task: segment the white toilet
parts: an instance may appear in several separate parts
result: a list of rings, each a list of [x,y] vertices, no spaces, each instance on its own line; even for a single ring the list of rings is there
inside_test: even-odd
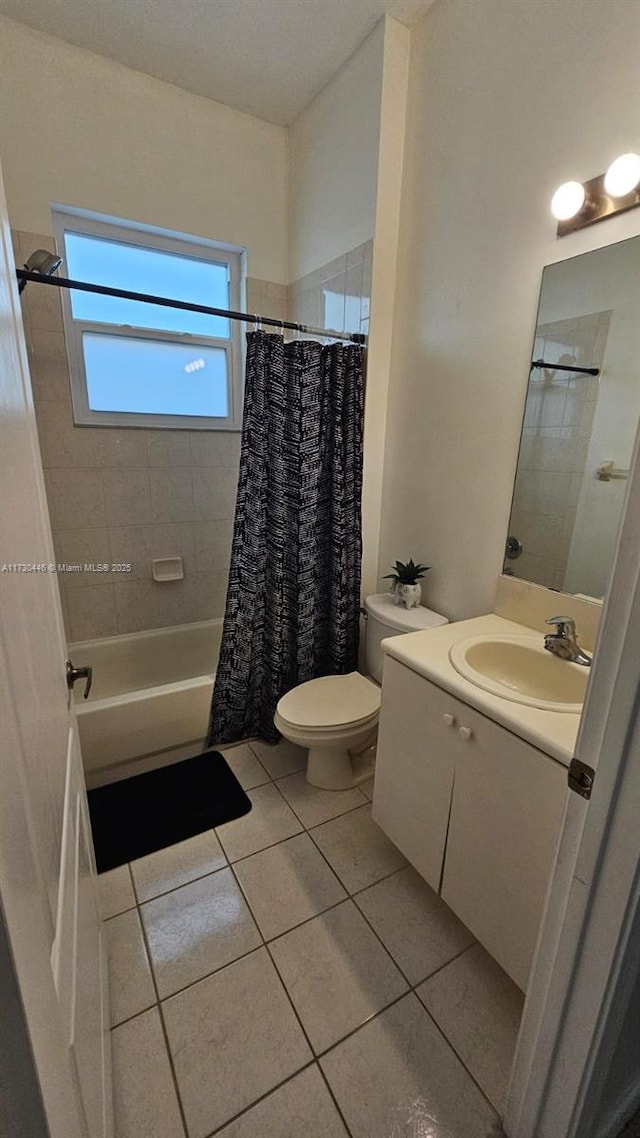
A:
[[[274,719],[275,726],[286,739],[308,749],[306,780],[316,787],[335,790],[347,789],[372,776],[371,763],[358,763],[358,756],[374,743],[380,706],[383,659],[381,643],[385,638],[435,627],[448,623],[446,618],[422,606],[408,610],[396,605],[390,592],[366,597],[366,665],[368,677],[358,672],[317,678],[302,684],[288,692],[278,703]]]

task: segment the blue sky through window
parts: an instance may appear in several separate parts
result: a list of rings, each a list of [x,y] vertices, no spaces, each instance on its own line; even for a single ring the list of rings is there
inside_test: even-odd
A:
[[[65,255],[67,275],[74,279],[222,308],[229,308],[228,270],[226,265],[87,235],[65,232]],[[72,316],[78,320],[176,332],[208,337],[229,338],[231,333],[228,319],[116,298],[71,291]]]
[[[229,415],[226,353],[224,349],[139,338],[85,332],[82,337],[89,406],[91,410],[190,416],[225,417]]]

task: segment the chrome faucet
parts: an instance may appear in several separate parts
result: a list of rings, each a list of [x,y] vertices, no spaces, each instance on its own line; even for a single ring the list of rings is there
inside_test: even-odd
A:
[[[589,667],[592,663],[592,659],[578,646],[576,638],[576,627],[573,619],[566,616],[558,616],[547,619],[547,624],[556,626],[556,632],[545,635],[544,642],[544,648],[561,659]]]

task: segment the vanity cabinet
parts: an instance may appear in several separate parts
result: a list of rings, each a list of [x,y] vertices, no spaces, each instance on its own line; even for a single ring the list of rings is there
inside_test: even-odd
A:
[[[379,727],[374,788],[374,818],[394,843],[435,891],[439,891],[447,832],[456,756],[451,749],[452,733],[448,724],[455,718],[455,700],[442,690],[388,656],[384,666],[383,694]]]
[[[422,875],[519,986],[525,990],[566,799],[566,769],[562,765],[394,659],[386,657],[373,806],[375,820]]]

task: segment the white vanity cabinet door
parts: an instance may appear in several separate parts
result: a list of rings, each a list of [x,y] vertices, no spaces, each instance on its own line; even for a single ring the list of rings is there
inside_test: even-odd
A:
[[[439,890],[445,849],[455,761],[455,699],[391,657],[386,657],[377,751],[373,806],[373,817],[393,842],[433,888]]]
[[[459,738],[442,892],[442,897],[522,990],[526,989],[567,793],[567,768],[462,703],[458,703],[458,728],[468,728]]]

